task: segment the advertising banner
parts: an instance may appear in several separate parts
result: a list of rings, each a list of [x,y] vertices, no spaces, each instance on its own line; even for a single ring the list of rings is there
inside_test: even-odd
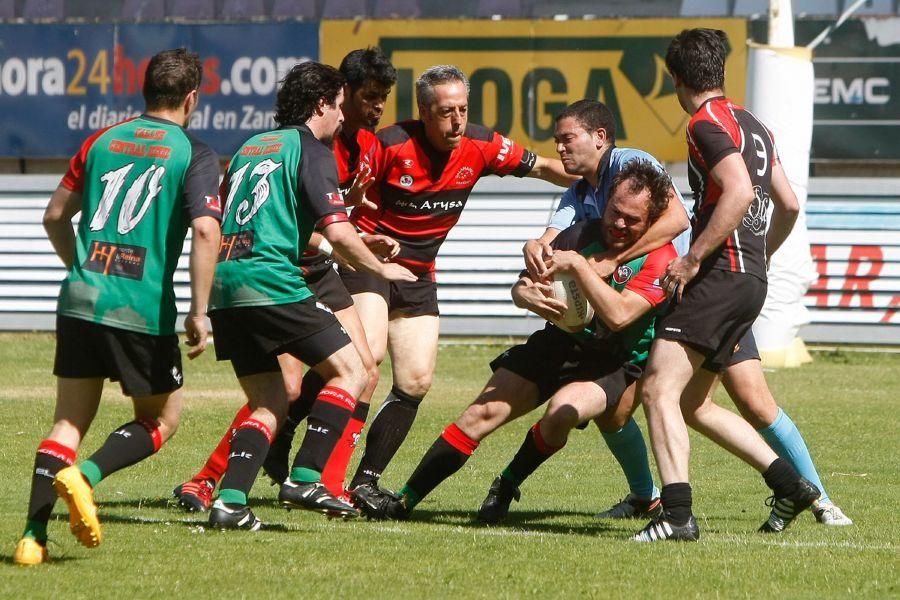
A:
[[[684,130],[688,118],[679,106],[671,79],[665,71],[664,57],[671,38],[684,28],[702,26],[725,29],[732,43],[726,66],[728,94],[738,101],[743,101],[746,75],[746,21],[738,19],[715,20],[711,19],[633,19],[629,20],[553,21],[328,21],[321,23],[321,60],[336,65],[349,50],[372,45],[383,49],[398,70],[398,84],[388,103],[384,123],[415,117],[414,80],[425,68],[437,64],[456,64],[470,77],[469,120],[494,128],[544,155],[554,156],[553,129],[554,115],[571,102],[584,98],[599,100],[609,106],[617,120],[617,144],[646,150],[663,161],[685,161],[686,153]]]
[[[2,24],[0,32],[0,156],[68,156],[76,152],[84,138],[92,132],[143,111],[141,91],[145,67],[151,56],[164,49],[184,46],[200,54],[204,69],[200,107],[190,120],[189,129],[226,156],[254,132],[271,126],[277,82],[294,63],[318,57],[318,23],[270,23],[262,24],[177,25],[169,24],[115,25],[107,24],[75,25],[42,25]]]
[[[823,43],[814,50],[813,61],[815,75],[814,92],[815,109],[811,161],[828,160],[900,160],[900,48],[900,18],[868,18],[849,20],[829,35]],[[825,20],[797,20],[795,24],[796,45],[806,45],[834,21]],[[754,21],[751,25],[752,39],[764,42],[767,34],[765,21]]]

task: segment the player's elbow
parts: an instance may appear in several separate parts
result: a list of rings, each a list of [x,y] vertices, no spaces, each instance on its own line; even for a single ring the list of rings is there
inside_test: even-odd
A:
[[[686,212],[683,207],[678,211],[678,215],[676,218],[676,228],[679,233],[675,236],[680,235],[686,231],[690,228],[690,220]]]
[[[613,332],[619,332],[625,329],[633,320],[630,315],[628,315],[620,311],[615,311],[617,312],[604,317],[603,320],[606,326]]]
[[[350,237],[358,237],[358,234],[353,226],[345,222],[338,222],[326,226],[321,232],[324,238],[331,244],[339,249],[351,243]]]
[[[220,241],[221,229],[218,221],[211,217],[200,217],[193,220],[191,225],[193,241],[194,244],[200,243],[201,244],[217,245]]]
[[[42,219],[43,228],[48,234],[54,231],[63,223],[64,219],[61,211],[51,207],[48,207],[45,212]]]
[[[790,194],[790,197],[782,200],[779,204],[780,211],[781,211],[786,219],[793,221],[799,216],[800,210],[799,202],[794,194]]]

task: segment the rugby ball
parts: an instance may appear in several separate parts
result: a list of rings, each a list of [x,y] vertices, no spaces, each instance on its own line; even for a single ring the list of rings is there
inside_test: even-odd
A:
[[[593,320],[594,310],[581,289],[576,279],[563,274],[557,274],[551,284],[553,294],[555,298],[563,301],[568,307],[561,318],[553,321],[555,325],[567,331],[572,332],[580,331]]]

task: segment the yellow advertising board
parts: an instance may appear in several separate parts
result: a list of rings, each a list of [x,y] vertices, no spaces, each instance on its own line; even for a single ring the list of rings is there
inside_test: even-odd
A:
[[[728,95],[740,103],[745,95],[747,21],[739,19],[633,19],[625,20],[553,21],[495,21],[473,20],[443,21],[323,21],[320,28],[321,60],[337,66],[347,51],[377,45],[389,56],[398,71],[398,84],[388,102],[384,123],[415,117],[414,80],[423,69],[436,64],[456,64],[471,78],[470,120],[500,131],[545,156],[556,156],[552,140],[554,115],[569,103],[586,97],[606,103],[618,120],[617,145],[644,149],[664,161],[686,161],[684,133],[687,117],[678,105],[671,80],[665,71],[664,58],[670,39],[684,28],[703,26],[722,29],[728,34],[732,47],[726,65],[726,86]]]

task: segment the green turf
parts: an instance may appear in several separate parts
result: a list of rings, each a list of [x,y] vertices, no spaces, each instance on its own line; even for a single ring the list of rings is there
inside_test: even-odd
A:
[[[514,505],[508,527],[483,528],[470,521],[493,478],[509,460],[537,414],[501,430],[485,442],[467,466],[422,503],[410,523],[332,522],[313,514],[283,511],[275,503],[276,489],[259,480],[250,501],[269,529],[255,534],[206,531],[204,516],[180,513],[168,500],[172,487],[195,472],[242,401],[231,370],[206,355],[186,366],[187,396],[181,431],[159,455],[99,484],[96,495],[104,528],[103,544],[93,551],[81,547],[68,532],[65,516],[50,523],[52,565],[35,568],[16,568],[9,559],[24,522],[33,452],[51,423],[54,381],[50,373],[54,343],[49,335],[0,335],[0,440],[0,466],[5,490],[0,496],[0,539],[4,543],[0,598],[159,597],[462,597],[773,597],[777,598],[882,597],[900,595],[898,576],[900,471],[897,445],[900,354],[817,353],[813,365],[768,374],[772,390],[805,434],[831,497],[857,522],[850,528],[825,528],[806,514],[781,537],[755,533],[769,511],[762,503],[768,492],[757,473],[704,440],[693,436],[692,485],[703,538],[698,544],[633,544],[627,537],[644,523],[594,520],[591,515],[625,494],[624,480],[594,429],[574,434],[567,448],[524,484],[522,502]],[[440,349],[436,379],[411,435],[382,480],[389,487],[399,487],[436,436],[480,390],[498,346],[452,345]],[[89,456],[112,428],[130,419],[130,404],[109,384],[106,398],[80,455]],[[390,386],[386,374],[375,400]]]

